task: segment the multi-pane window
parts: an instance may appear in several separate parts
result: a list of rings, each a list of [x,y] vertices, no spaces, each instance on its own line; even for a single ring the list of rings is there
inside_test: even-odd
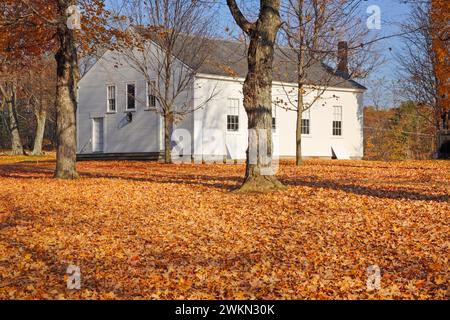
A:
[[[239,100],[237,99],[229,99],[228,102],[227,124],[227,130],[230,131],[238,131],[239,129]]]
[[[307,109],[302,112],[301,131],[301,133],[305,135],[309,135],[310,133],[310,109]]]
[[[341,136],[342,134],[342,107],[340,106],[334,106],[333,109],[333,119],[332,130],[333,136]]]
[[[127,91],[126,100],[126,109],[129,110],[135,110],[136,106],[135,104],[136,104],[135,98],[136,96],[136,88],[135,84],[127,84],[126,93]]]
[[[156,81],[149,81],[151,82],[147,83],[147,108],[152,109],[156,108],[157,99],[156,94]]]
[[[276,106],[273,106],[272,109],[272,127],[273,131],[276,131]]]
[[[116,88],[114,85],[111,85],[107,86],[107,111],[110,112],[115,112],[116,110]]]

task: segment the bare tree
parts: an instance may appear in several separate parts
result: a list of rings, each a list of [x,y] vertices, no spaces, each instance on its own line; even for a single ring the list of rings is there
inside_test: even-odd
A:
[[[249,139],[248,143],[245,180],[239,191],[244,192],[266,192],[283,188],[282,183],[276,178],[272,160],[272,92],[273,70],[274,51],[277,35],[281,26],[280,9],[280,0],[260,0],[259,16],[255,22],[250,22],[243,14],[235,0],[227,0],[228,6],[235,21],[250,40],[247,57],[248,65],[248,72],[243,87],[244,105],[248,118]]]
[[[434,126],[435,146],[435,152],[439,149],[439,142],[437,137],[444,125],[442,121],[446,106],[442,104],[442,100],[439,94],[439,80],[436,73],[437,58],[436,53],[433,49],[433,39],[439,33],[433,27],[430,11],[431,9],[431,1],[425,1],[413,4],[413,9],[407,23],[402,24],[404,44],[402,53],[396,58],[401,66],[402,90],[401,92],[405,100],[410,100],[415,102],[417,107],[416,111],[430,123]],[[432,112],[423,112],[424,107],[431,108]]]
[[[283,25],[283,35],[288,47],[281,49],[289,60],[297,62],[297,78],[296,99],[290,98],[294,92],[290,87],[285,92],[288,98],[288,105],[283,99],[274,101],[280,106],[297,112],[296,133],[296,164],[301,165],[302,114],[318,102],[329,87],[341,84],[351,78],[361,78],[366,77],[376,64],[380,62],[372,48],[372,45],[361,45],[369,30],[363,27],[362,21],[356,14],[356,10],[360,4],[361,0],[287,0],[282,9],[286,24]],[[323,64],[331,61],[330,65],[334,65],[334,60],[337,55],[338,61],[334,70]],[[324,76],[317,78],[318,68],[326,69],[326,72],[320,72]],[[351,51],[351,60],[347,58]],[[313,83],[310,79],[315,78]]]
[[[171,135],[175,123],[183,120],[186,115],[205,105],[217,93],[214,89],[209,96],[200,101],[193,99],[192,93],[195,85],[195,76],[207,60],[210,48],[209,36],[211,17],[208,11],[208,5],[196,1],[186,0],[157,0],[145,1],[135,0],[127,3],[122,9],[122,14],[128,17],[129,26],[124,39],[118,49],[124,58],[124,62],[137,71],[143,76],[147,83],[148,92],[146,104],[160,114],[164,122],[164,159],[166,163],[172,163],[171,146]]]

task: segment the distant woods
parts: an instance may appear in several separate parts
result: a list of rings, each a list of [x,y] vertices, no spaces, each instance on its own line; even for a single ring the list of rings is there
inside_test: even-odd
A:
[[[432,116],[434,109],[423,106],[418,106],[412,102],[404,102],[399,107],[388,109],[378,109],[374,107],[366,107],[364,111],[364,158],[368,160],[382,160],[386,161],[415,159],[420,160],[432,158],[435,149],[436,139],[433,125],[421,114]],[[421,113],[416,112],[419,109]]]
[[[56,68],[55,63],[49,58],[44,58],[35,62],[24,71],[18,66],[8,68],[7,72],[0,72],[0,152],[8,150],[15,154],[27,154],[40,155],[47,151],[55,150],[56,144],[56,115],[55,102],[56,84],[55,80]]]

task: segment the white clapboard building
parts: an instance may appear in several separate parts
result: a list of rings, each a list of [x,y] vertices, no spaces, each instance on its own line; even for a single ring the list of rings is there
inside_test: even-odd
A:
[[[78,159],[130,159],[156,159],[164,150],[164,123],[158,108],[158,100],[152,92],[159,77],[155,76],[151,87],[147,78],[128,62],[122,53],[107,51],[79,82],[77,118]],[[183,136],[183,153],[197,160],[206,159],[212,156],[221,156],[227,159],[245,159],[248,141],[247,118],[243,105],[242,85],[247,72],[246,47],[243,43],[218,39],[209,39],[205,45],[208,56],[199,68],[196,64],[196,72],[185,92],[179,95],[178,104],[192,108],[182,119],[177,120],[173,129],[173,148],[175,156],[180,149],[178,136]],[[363,155],[363,94],[366,88],[345,76],[346,50],[338,54],[340,70],[335,70],[322,63],[317,63],[308,69],[305,102],[309,103],[316,100],[308,110],[303,113],[302,130],[302,157],[353,159],[360,159]],[[296,88],[297,68],[294,58],[290,57],[288,50],[276,49],[274,66],[275,70],[273,86],[273,132],[275,153],[281,157],[294,157],[296,152],[296,112],[290,102],[295,102],[297,92]],[[183,69],[198,63],[191,55],[182,55],[183,49],[175,57]],[[157,53],[161,51],[157,43],[150,43]]]

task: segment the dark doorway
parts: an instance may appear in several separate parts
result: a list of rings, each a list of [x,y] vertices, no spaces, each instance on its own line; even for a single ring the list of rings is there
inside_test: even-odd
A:
[[[450,140],[447,140],[442,143],[440,148],[439,150],[439,154],[441,159],[450,159]]]

